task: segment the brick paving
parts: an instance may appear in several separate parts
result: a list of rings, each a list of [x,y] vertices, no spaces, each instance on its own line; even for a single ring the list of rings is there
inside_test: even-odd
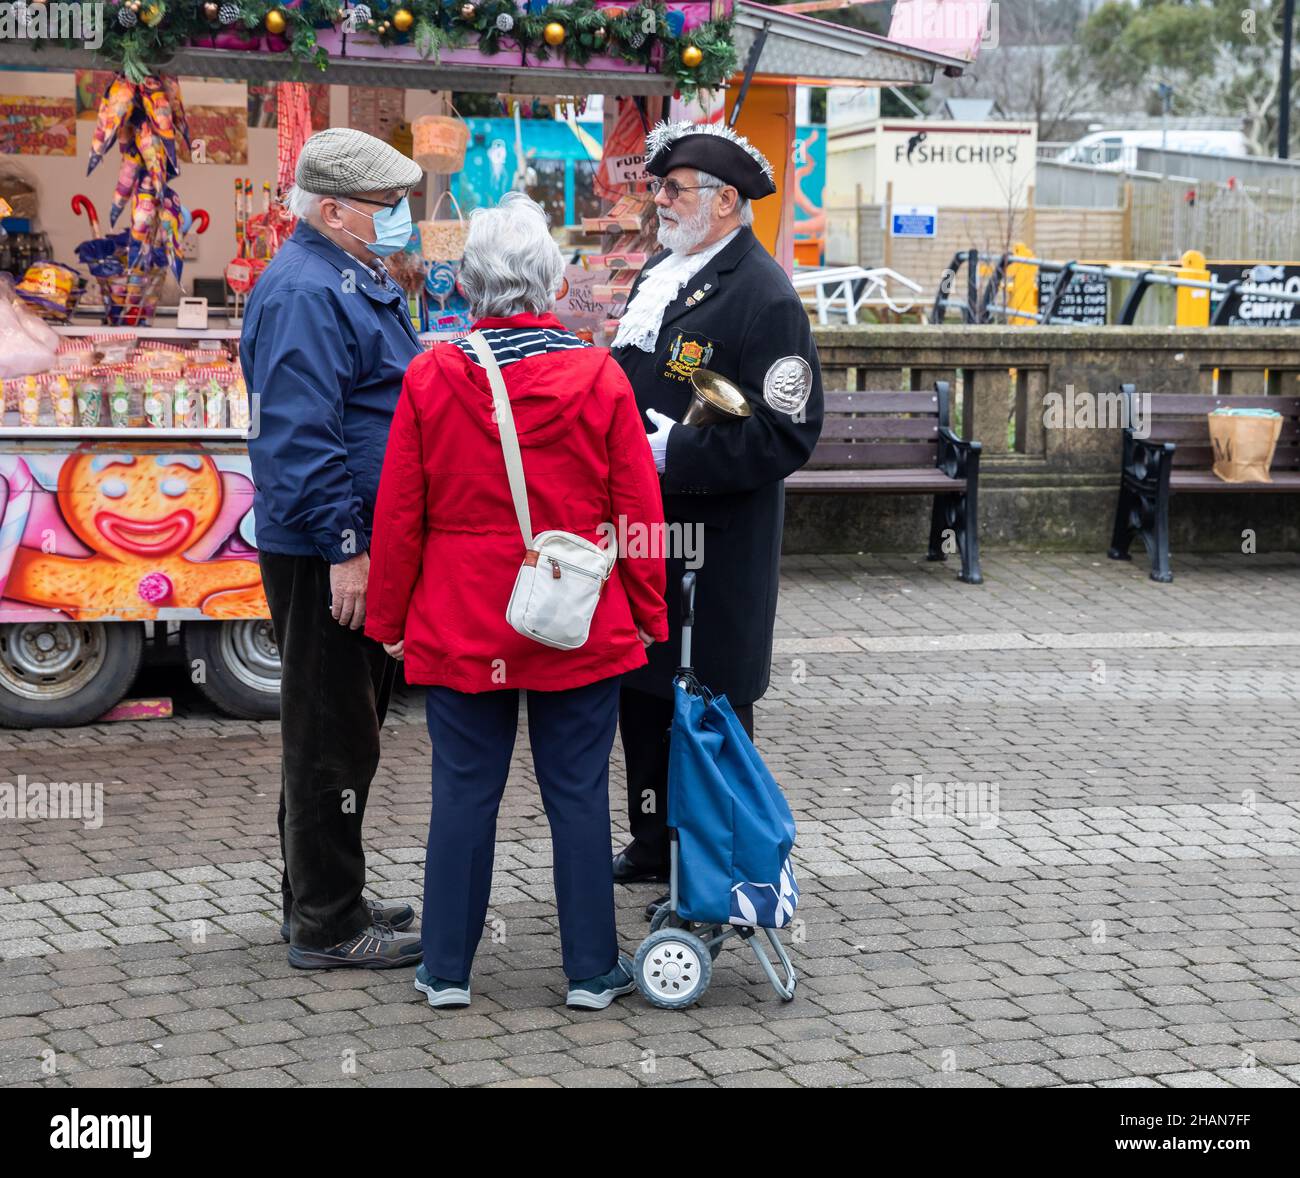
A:
[[[1174,585],[1153,585],[1141,569],[1080,555],[990,553],[983,587],[960,585],[948,568],[894,556],[799,557],[786,560],[772,691],[757,707],[759,743],[799,819],[800,921],[787,939],[801,979],[795,1002],[781,1004],[741,948],[725,949],[703,1001],[684,1013],[656,1011],[635,994],[602,1013],[565,1010],[549,866],[549,837],[522,735],[501,815],[493,901],[468,1011],[435,1013],[412,988],[410,974],[292,971],[278,937],[277,724],[224,720],[190,693],[177,671],[153,670],[150,689],[177,691],[174,720],[0,734],[0,780],[103,782],[103,826],[51,819],[0,823],[0,1083],[57,1086],[981,1086],[1294,1087],[1300,1084],[1300,949],[1296,934],[1300,861],[1300,560],[1287,557],[1181,558]],[[367,817],[372,895],[420,904],[428,754],[418,691],[396,700]],[[618,889],[623,946],[631,951],[647,931],[640,912],[651,887]]]

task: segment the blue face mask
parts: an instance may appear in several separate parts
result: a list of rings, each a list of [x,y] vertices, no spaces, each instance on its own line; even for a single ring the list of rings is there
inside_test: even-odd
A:
[[[373,242],[369,242],[344,227],[345,232],[363,242],[372,254],[380,257],[392,255],[405,247],[411,237],[412,221],[408,198],[404,198],[394,209],[382,208],[373,214],[372,222],[377,239]],[[341,201],[339,203],[355,212],[363,212]]]

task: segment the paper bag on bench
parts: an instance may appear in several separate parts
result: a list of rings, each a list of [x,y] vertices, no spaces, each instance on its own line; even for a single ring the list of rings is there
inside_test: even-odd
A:
[[[1269,471],[1282,426],[1282,416],[1275,411],[1263,409],[1221,408],[1208,414],[1209,431],[1214,455],[1213,474],[1229,483],[1272,482]]]

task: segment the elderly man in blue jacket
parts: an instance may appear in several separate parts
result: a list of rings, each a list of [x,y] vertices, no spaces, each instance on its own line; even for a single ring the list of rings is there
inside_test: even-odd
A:
[[[283,858],[284,939],[290,942],[289,964],[303,969],[415,967],[420,961],[420,937],[402,932],[414,919],[413,909],[366,899],[362,823],[368,792],[379,758],[380,730],[397,668],[378,643],[364,637],[369,537],[386,442],[405,369],[421,349],[403,296],[380,260],[406,246],[412,226],[407,195],[424,176],[417,164],[377,138],[350,129],[329,129],[310,137],[301,153],[288,203],[299,222],[248,298],[240,355],[255,414],[250,446],[260,567],[281,657],[282,786],[278,821]]]

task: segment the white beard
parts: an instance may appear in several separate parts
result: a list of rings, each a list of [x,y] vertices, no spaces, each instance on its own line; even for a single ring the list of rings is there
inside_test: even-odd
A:
[[[658,243],[675,254],[688,254],[700,245],[708,235],[710,220],[709,216],[710,208],[706,206],[698,209],[692,217],[671,222],[664,219],[663,213],[659,214]]]

